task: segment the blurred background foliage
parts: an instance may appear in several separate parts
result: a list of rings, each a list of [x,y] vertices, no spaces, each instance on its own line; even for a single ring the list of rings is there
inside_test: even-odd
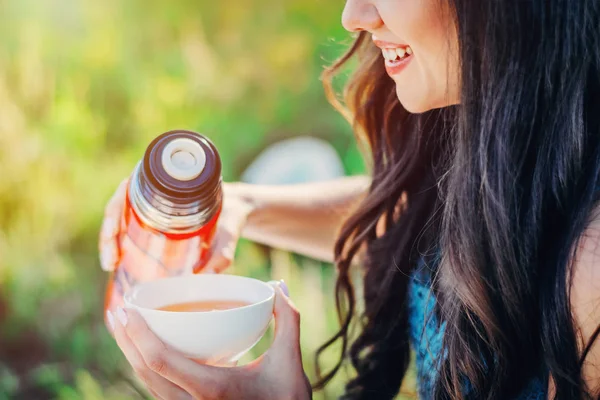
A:
[[[215,142],[224,161],[224,179],[236,180],[251,161],[267,145],[293,136],[308,135],[325,139],[333,145],[343,161],[347,175],[365,171],[349,125],[326,102],[319,77],[322,70],[342,53],[351,40],[339,23],[343,2],[320,0],[228,0],[224,1],[92,0],[0,0],[0,272],[0,398],[47,399],[133,399],[146,397],[103,325],[102,307],[106,275],[100,270],[97,253],[97,236],[105,204],[119,182],[130,173],[149,142],[158,134],[178,127],[204,133]],[[284,278],[291,287],[292,296],[303,314],[302,343],[306,369],[313,378],[313,352],[337,327],[333,298],[334,270],[329,266],[278,251],[269,252],[249,243],[241,243],[234,272],[263,279]],[[346,371],[328,390],[314,398],[333,398],[340,393]],[[247,359],[264,352],[270,338],[268,334]],[[333,351],[326,360],[331,364],[337,356]]]

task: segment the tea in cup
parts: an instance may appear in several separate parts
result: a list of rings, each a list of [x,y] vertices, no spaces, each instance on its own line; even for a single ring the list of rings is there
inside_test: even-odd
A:
[[[126,307],[134,309],[140,313],[150,328],[164,343],[191,358],[209,364],[228,364],[237,361],[255,345],[265,333],[272,318],[275,292],[269,284],[255,279],[239,276],[219,274],[205,274],[201,275],[184,275],[139,284],[126,293],[124,300]]]

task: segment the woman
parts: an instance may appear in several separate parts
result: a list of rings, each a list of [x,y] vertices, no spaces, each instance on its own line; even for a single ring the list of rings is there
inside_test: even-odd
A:
[[[332,253],[338,270],[336,293],[342,328],[323,348],[339,340],[358,374],[347,384],[344,399],[392,399],[398,391],[409,362],[409,343],[416,349],[420,397],[427,399],[540,399],[544,398],[575,399],[596,396],[600,388],[600,346],[595,344],[600,322],[600,259],[596,256],[600,243],[600,209],[596,209],[600,166],[600,2],[564,0],[483,1],[453,0],[347,0],[343,16],[344,27],[359,36],[347,55],[325,74],[328,81],[348,59],[356,55],[361,62],[346,91],[347,114],[372,154],[372,178],[363,195],[361,179],[336,182],[324,192],[318,184],[297,188],[297,196],[285,189],[232,185],[227,187],[228,214],[245,237],[322,258]],[[279,289],[275,310],[277,326],[274,344],[264,357],[249,366],[225,369],[197,365],[163,346],[134,312],[119,310],[114,334],[130,362],[158,398],[310,398],[310,389],[305,383],[298,343],[298,313]],[[349,344],[348,330],[356,304],[348,270],[365,248],[364,278],[365,308],[361,335]],[[209,268],[220,270],[227,265],[234,239],[220,243]],[[336,373],[339,365],[314,386],[321,387]],[[248,212],[234,212],[240,202],[247,205]],[[344,220],[334,245],[335,231]],[[355,210],[345,219],[347,209]]]

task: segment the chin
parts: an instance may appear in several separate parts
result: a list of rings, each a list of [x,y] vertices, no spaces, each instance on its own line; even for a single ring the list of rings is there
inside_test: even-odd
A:
[[[400,102],[406,111],[407,111],[412,114],[419,114],[424,113],[438,107],[432,107],[425,104],[413,101],[405,101],[401,98],[399,97]]]
[[[397,96],[401,104],[409,113],[416,114],[424,113],[438,107],[432,106],[431,102],[427,102],[422,96],[417,96],[413,94],[409,94],[406,90],[399,90],[397,85],[396,90]]]
[[[405,91],[401,91],[397,90],[397,96],[401,104],[409,113],[414,114],[419,114],[427,112],[432,110],[437,109],[448,107],[454,105],[460,104],[460,101],[442,101],[434,102],[420,96],[410,95]]]

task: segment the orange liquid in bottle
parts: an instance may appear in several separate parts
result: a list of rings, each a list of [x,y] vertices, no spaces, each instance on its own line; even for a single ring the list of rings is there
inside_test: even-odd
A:
[[[111,277],[106,293],[105,309],[115,310],[117,306],[123,306],[123,296],[129,289],[137,283],[169,277],[191,272],[198,273],[206,263],[210,255],[210,246],[216,230],[216,225],[220,212],[213,217],[210,222],[195,232],[187,234],[164,234],[144,224],[136,214],[128,200],[125,207],[121,225],[119,241],[119,256],[117,266]]]

